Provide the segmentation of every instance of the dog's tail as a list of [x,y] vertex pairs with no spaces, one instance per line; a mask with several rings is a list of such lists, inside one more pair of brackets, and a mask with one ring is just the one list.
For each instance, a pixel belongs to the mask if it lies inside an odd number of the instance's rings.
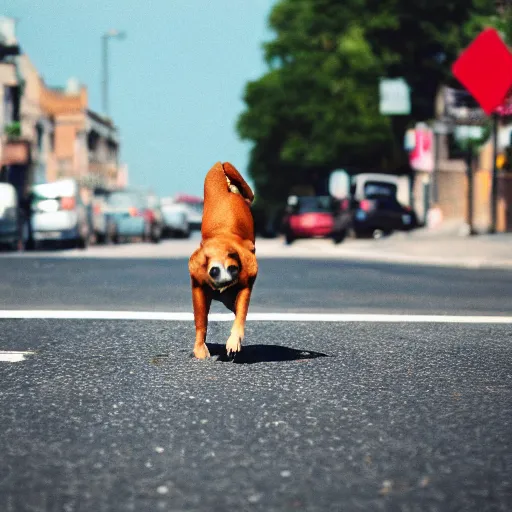
[[204,189],[205,200],[210,195],[208,191],[212,191],[214,197],[219,193],[219,189],[225,189],[228,193],[231,190],[239,193],[247,202],[251,203],[254,199],[254,195],[250,187],[235,167],[228,162],[223,163],[217,162],[209,171],[205,179],[205,191]]

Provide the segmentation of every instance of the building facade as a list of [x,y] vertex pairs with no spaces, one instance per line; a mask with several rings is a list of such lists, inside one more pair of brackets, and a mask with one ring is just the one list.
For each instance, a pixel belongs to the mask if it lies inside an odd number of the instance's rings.
[[15,184],[19,194],[23,195],[32,184],[55,181],[64,178],[74,178],[83,186],[89,188],[99,187],[114,188],[126,182],[127,174],[125,166],[120,170],[119,160],[120,146],[117,128],[111,120],[89,109],[87,88],[71,78],[63,89],[47,86],[29,57],[22,52],[16,41],[13,20],[0,24],[0,101],[0,180]]

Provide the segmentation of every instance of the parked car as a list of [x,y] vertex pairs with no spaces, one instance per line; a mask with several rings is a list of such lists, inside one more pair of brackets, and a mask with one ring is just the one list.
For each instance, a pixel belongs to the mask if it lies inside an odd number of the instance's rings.
[[354,196],[351,207],[353,213],[352,218],[352,227],[356,237],[364,237],[371,236],[378,238],[397,230],[406,231],[417,227],[417,218],[411,208],[400,203],[397,198],[398,185],[389,181],[379,181],[373,179],[365,181],[360,190],[354,191]]
[[161,239],[164,228],[164,221],[160,198],[152,193],[145,196],[146,205],[145,203],[145,214],[150,226],[150,231],[149,240],[154,243],[159,243]]
[[95,242],[99,244],[109,244],[113,242],[116,228],[114,220],[110,216],[107,211],[107,200],[110,192],[107,190],[98,188],[93,191],[93,193],[88,211],[89,217],[90,230],[94,235]]
[[8,183],[0,183],[0,245],[5,246],[13,250],[22,249],[24,244],[23,228],[24,222],[24,215],[18,203],[18,199],[15,187]]
[[186,209],[188,218],[189,225],[191,230],[200,230],[201,228],[203,212],[204,203],[203,199],[197,196],[193,196],[185,194],[178,194],[175,199],[175,203],[184,205]]
[[283,221],[283,229],[285,236],[286,243],[290,244],[295,240],[301,238],[332,238],[335,243],[339,243],[343,241],[346,236],[350,224],[349,201],[345,200],[340,201],[330,196],[299,196],[293,195],[288,198],[288,206]]
[[113,224],[112,233],[112,238],[115,244],[133,237],[139,237],[145,240],[149,240],[151,232],[151,227],[149,219],[146,212],[146,201],[144,197],[140,192],[132,190],[122,190],[112,192],[106,196],[106,213]]
[[162,205],[162,209],[164,225],[164,236],[186,238],[190,238],[190,228],[187,209],[183,204],[167,203]]
[[87,208],[82,200],[78,183],[72,179],[66,179],[48,183],[40,184],[32,186],[31,221],[34,241],[35,245],[45,241],[57,242],[83,249],[88,247],[90,236]]

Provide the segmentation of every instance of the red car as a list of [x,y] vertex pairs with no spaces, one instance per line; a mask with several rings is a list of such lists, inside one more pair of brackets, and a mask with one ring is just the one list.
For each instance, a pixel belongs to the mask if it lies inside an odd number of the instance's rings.
[[301,238],[327,238],[331,237],[335,243],[339,243],[343,241],[347,233],[350,221],[349,206],[349,201],[345,200],[339,201],[330,196],[290,196],[288,199],[288,205],[285,216],[283,220],[283,227],[286,243],[290,244],[295,240]]

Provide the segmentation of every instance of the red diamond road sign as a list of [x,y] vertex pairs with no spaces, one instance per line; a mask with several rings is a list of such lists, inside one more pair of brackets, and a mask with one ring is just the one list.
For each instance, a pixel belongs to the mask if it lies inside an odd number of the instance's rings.
[[498,106],[502,104],[512,84],[512,54],[495,29],[489,28],[480,33],[453,64],[452,69],[453,74],[459,81],[473,96],[488,115],[492,113]]

